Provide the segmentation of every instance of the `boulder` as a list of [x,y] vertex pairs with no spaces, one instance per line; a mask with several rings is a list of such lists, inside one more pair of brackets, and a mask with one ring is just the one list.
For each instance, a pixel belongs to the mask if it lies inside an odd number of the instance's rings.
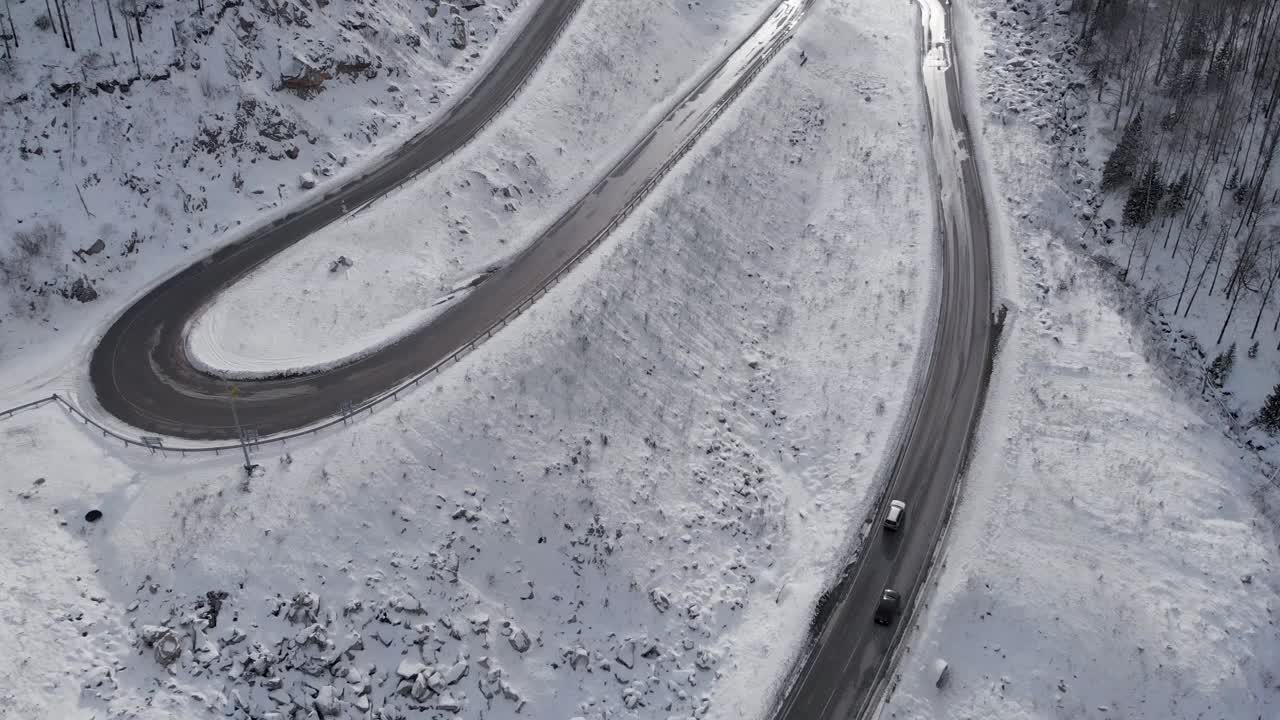
[[615,658],[619,664],[628,669],[634,668],[636,652],[635,641],[631,639],[627,639],[622,644],[616,653]]
[[450,693],[440,695],[436,702],[436,708],[443,711],[456,713],[460,711],[462,707],[462,702],[458,699],[454,698]]
[[468,41],[466,22],[461,16],[454,16],[452,22],[450,44],[455,49],[462,50],[467,47]]
[[514,628],[511,635],[508,639],[513,649],[521,653],[527,652],[531,645],[531,641],[526,632],[522,629],[518,628]]
[[301,58],[295,56],[290,63],[289,67],[282,73],[281,83],[285,88],[297,90],[312,90],[321,88],[324,81],[331,78],[330,74]]
[[403,679],[415,678],[427,670],[427,666],[423,663],[411,660],[407,658],[401,661],[397,669],[397,675]]
[[300,624],[313,624],[319,621],[319,613],[320,599],[316,593],[308,591],[298,592],[291,600],[286,615],[286,619],[293,623]]
[[81,277],[77,278],[65,292],[65,296],[69,299],[73,299],[81,303],[86,303],[94,301],[98,298],[98,293],[92,283],[87,277],[82,275]]
[[319,690],[315,699],[315,708],[319,715],[324,718],[337,717],[342,714],[342,707],[336,689],[331,685],[325,685]]
[[417,675],[410,692],[411,696],[416,700],[421,701],[425,699],[430,692],[430,688],[424,673]]
[[80,249],[75,251],[74,254],[83,259],[84,256],[92,256],[101,253],[105,248],[105,243],[103,239],[99,238],[87,249]]
[[446,685],[452,685],[456,683],[467,674],[468,669],[468,665],[465,659],[461,658],[451,666],[438,671]]
[[171,629],[153,643],[154,651],[154,655],[157,662],[166,667],[182,656],[182,646],[177,636]]

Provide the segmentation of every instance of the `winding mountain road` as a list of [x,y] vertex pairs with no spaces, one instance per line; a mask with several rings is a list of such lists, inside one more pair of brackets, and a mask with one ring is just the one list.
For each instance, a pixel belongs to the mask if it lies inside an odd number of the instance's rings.
[[[90,360],[90,378],[101,408],[133,427],[167,436],[205,440],[237,437],[226,381],[195,369],[188,356],[184,333],[188,322],[220,293],[284,249],[382,195],[451,154],[474,137],[522,87],[582,0],[550,0],[541,6],[504,55],[458,104],[387,163],[258,233],[218,251],[163,282],[127,309],[104,334]],[[545,288],[559,273],[592,248],[627,214],[788,39],[814,0],[779,0],[773,11],[720,63],[711,69],[663,119],[579,201],[512,260],[427,325],[383,349],[338,368],[294,377],[236,382],[239,423],[265,436],[307,425],[337,415],[343,402],[358,406],[480,339],[498,322]]]
[[[923,383],[914,400],[890,476],[885,501],[857,562],[831,595],[833,603],[811,649],[775,713],[778,720],[810,720],[862,718],[868,711],[880,680],[888,675],[894,648],[911,623],[910,612],[904,612],[891,627],[876,626],[871,618],[883,588],[894,588],[902,594],[904,608],[909,610],[921,593],[931,555],[941,536],[955,485],[964,466],[989,379],[995,330],[992,314],[992,271],[988,218],[980,175],[975,159],[955,59],[951,7],[949,0],[919,0],[923,82],[925,91],[942,252],[936,333]],[[884,533],[880,524],[889,499],[905,500],[908,510],[904,531]]]
[[[918,597],[980,414],[990,369],[994,331],[991,313],[991,261],[986,208],[954,60],[950,0],[919,0],[922,77],[926,95],[942,254],[936,332],[922,384],[913,400],[885,497],[907,501],[906,530],[889,536],[874,528],[856,563],[833,594],[833,605],[777,709],[776,717],[788,720],[859,717],[865,713],[909,623],[909,612],[889,629],[872,625],[871,614],[883,587],[899,589],[909,610]],[[434,165],[474,138],[523,86],[582,0],[549,0],[538,10],[501,58],[451,110],[384,164],[255,234],[226,247],[169,278],[129,307],[103,335],[90,360],[90,378],[101,408],[135,428],[175,437],[204,440],[236,437],[225,381],[198,371],[188,359],[184,333],[188,322],[220,293],[288,247]],[[524,250],[433,321],[394,344],[345,366],[295,377],[237,382],[239,422],[267,436],[336,416],[343,401],[358,405],[479,340],[500,320],[540,293],[565,269],[598,244],[642,198],[790,37],[814,0],[779,0],[773,12],[582,198]]]

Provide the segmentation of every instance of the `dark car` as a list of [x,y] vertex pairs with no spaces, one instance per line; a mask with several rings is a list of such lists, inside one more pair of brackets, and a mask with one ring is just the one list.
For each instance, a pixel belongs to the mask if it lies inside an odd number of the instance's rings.
[[901,597],[899,593],[892,589],[887,588],[883,590],[881,598],[877,606],[874,616],[874,623],[881,625],[890,625],[899,612],[901,603]]

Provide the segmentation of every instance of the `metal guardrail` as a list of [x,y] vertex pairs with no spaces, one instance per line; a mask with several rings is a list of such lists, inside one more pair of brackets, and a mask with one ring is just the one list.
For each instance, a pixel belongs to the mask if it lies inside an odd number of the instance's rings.
[[[376,407],[388,401],[393,402],[431,375],[460,360],[528,309],[574,268],[627,218],[665,176],[676,163],[682,159],[706,130],[742,92],[787,43],[788,38],[770,48],[759,63],[718,102],[676,150],[650,177],[636,194],[610,222],[540,286],[517,305],[453,353],[397,386],[319,423],[302,429],[257,439],[253,442],[195,446],[166,446],[151,436],[129,437],[92,419],[67,399],[56,394],[0,412],[0,419],[6,419],[18,412],[56,402],[87,425],[94,427],[106,437],[120,441],[127,447],[145,448],[153,454],[158,451],[176,452],[184,456],[188,453],[213,453],[259,447],[315,435],[339,424],[346,424],[366,412],[371,414]],[[567,20],[558,33],[563,33],[568,24]]]
[[33,409],[55,401],[57,398],[56,394],[4,410],[0,410],[0,419],[7,419],[15,414],[29,409]]

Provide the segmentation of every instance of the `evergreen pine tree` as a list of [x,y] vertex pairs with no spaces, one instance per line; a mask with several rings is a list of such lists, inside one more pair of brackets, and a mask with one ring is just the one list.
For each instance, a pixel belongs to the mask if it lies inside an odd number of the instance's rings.
[[1234,365],[1236,350],[1236,343],[1233,342],[1228,349],[1215,357],[1208,370],[1209,378],[1210,382],[1217,387],[1221,388],[1225,383]]
[[1247,354],[1250,359],[1254,359],[1257,357],[1259,349],[1259,341],[1255,340],[1250,346],[1247,352]]
[[1239,186],[1240,174],[1238,168],[1235,168],[1230,175],[1225,186],[1226,189],[1234,189]]
[[1153,162],[1148,165],[1147,170],[1139,180],[1135,182],[1131,188],[1130,193],[1123,210],[1123,223],[1128,226],[1146,226],[1151,220],[1165,192],[1164,184],[1160,177],[1161,168],[1159,162]]
[[1211,62],[1209,72],[1211,78],[1217,82],[1224,82],[1229,76],[1231,71],[1232,59],[1232,45],[1228,43],[1222,46],[1217,52]]
[[1178,42],[1178,54],[1181,61],[1185,61],[1203,57],[1208,52],[1209,38],[1208,29],[1203,16],[1198,10],[1193,8],[1192,12],[1183,25],[1182,33]]
[[1181,70],[1172,70],[1169,85],[1170,94],[1176,97],[1185,96],[1193,92],[1200,83],[1201,73],[1198,65],[1190,65]]
[[1132,179],[1138,162],[1144,151],[1143,116],[1141,110],[1126,127],[1124,133],[1104,165],[1102,177],[1102,189],[1107,190],[1113,189]]
[[1184,171],[1175,183],[1170,186],[1166,193],[1165,210],[1168,214],[1172,215],[1176,214],[1184,209],[1186,205],[1186,191],[1189,184],[1189,175],[1187,171]]
[[1280,383],[1273,387],[1272,393],[1268,396],[1255,421],[1258,426],[1270,433],[1274,433],[1280,429]]
[[1244,205],[1249,195],[1250,189],[1248,183],[1241,183],[1232,191],[1232,198],[1237,205]]

